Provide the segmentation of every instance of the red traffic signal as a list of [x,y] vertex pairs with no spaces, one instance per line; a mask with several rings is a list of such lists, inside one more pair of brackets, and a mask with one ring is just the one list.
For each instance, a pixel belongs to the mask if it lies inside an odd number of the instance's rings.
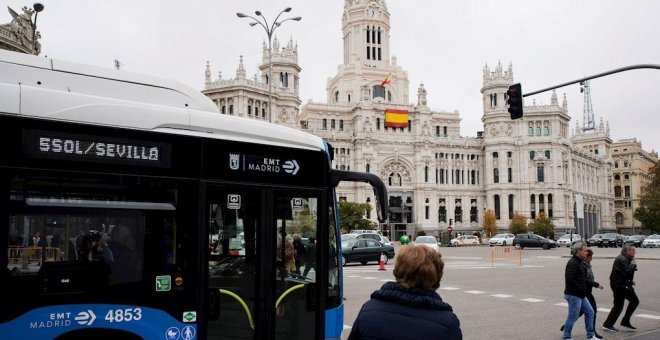
[[509,106],[508,111],[512,120],[515,119],[519,119],[523,117],[523,99],[522,101],[523,96],[520,83],[517,83],[510,86],[507,91],[507,103]]

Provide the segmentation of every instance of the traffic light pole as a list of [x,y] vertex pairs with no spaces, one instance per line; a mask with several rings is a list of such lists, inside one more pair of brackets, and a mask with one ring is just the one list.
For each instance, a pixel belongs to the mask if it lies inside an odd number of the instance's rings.
[[583,81],[597,78],[613,74],[631,70],[640,69],[656,69],[660,70],[660,65],[656,64],[641,64],[637,65],[632,65],[601,73],[591,76],[568,82],[557,85],[540,90],[523,94],[523,97],[531,96],[537,94],[569,85],[579,83]]

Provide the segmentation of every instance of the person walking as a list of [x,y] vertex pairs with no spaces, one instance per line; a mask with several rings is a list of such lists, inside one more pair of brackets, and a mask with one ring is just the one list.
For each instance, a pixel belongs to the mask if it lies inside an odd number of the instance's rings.
[[[594,336],[599,339],[602,339],[602,336],[597,333],[595,325],[596,324],[597,306],[595,299],[592,293],[593,288],[604,289],[602,285],[595,281],[595,277],[593,273],[591,262],[593,258],[593,251],[587,247],[587,255],[585,259],[584,264],[586,267],[586,284],[587,282],[586,291],[587,292],[586,296],[594,312]],[[564,331],[565,326],[563,324],[559,330]],[[578,317],[584,315],[581,311]]]
[[613,292],[614,304],[608,316],[603,325],[604,330],[612,332],[618,332],[614,325],[623,309],[624,300],[628,300],[629,303],[620,325],[625,331],[634,331],[638,329],[631,324],[630,319],[639,304],[639,300],[634,289],[634,274],[637,270],[637,266],[634,260],[636,249],[633,244],[627,244],[622,247],[621,254],[617,256],[613,263],[612,270],[610,276],[610,285]]
[[565,270],[565,285],[564,296],[568,303],[568,314],[564,325],[563,334],[563,339],[571,339],[571,335],[573,327],[579,316],[580,312],[585,313],[585,325],[587,336],[587,340],[600,339],[595,336],[594,327],[594,311],[587,298],[587,280],[586,267],[583,263],[587,256],[587,247],[581,240],[574,243],[571,249],[572,256],[567,263]]
[[306,278],[308,274],[313,267],[316,272],[316,248],[315,237],[310,237],[309,239],[309,243],[307,246],[307,255],[304,272],[302,276]]
[[403,340],[436,339],[443,340],[462,340],[462,333],[458,317],[454,314],[451,306],[443,301],[436,291],[439,287],[443,273],[444,265],[441,254],[427,247],[414,247],[401,247],[397,254],[395,266],[393,272],[397,282],[387,282],[378,290],[371,294],[371,299],[363,305],[354,323],[348,340],[375,339],[386,340],[390,339]]

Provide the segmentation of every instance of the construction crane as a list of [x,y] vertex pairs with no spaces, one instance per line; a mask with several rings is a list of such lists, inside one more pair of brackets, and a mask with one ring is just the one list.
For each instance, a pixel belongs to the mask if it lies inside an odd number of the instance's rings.
[[582,131],[591,131],[595,129],[595,122],[594,115],[591,98],[591,94],[589,80],[584,81],[580,82],[581,87],[580,90],[584,95],[583,116],[583,124]]

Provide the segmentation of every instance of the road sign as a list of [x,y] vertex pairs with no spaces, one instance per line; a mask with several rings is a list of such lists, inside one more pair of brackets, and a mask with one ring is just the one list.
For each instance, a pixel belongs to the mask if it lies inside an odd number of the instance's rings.
[[452,226],[448,226],[447,229],[447,231],[451,233],[453,230]]

